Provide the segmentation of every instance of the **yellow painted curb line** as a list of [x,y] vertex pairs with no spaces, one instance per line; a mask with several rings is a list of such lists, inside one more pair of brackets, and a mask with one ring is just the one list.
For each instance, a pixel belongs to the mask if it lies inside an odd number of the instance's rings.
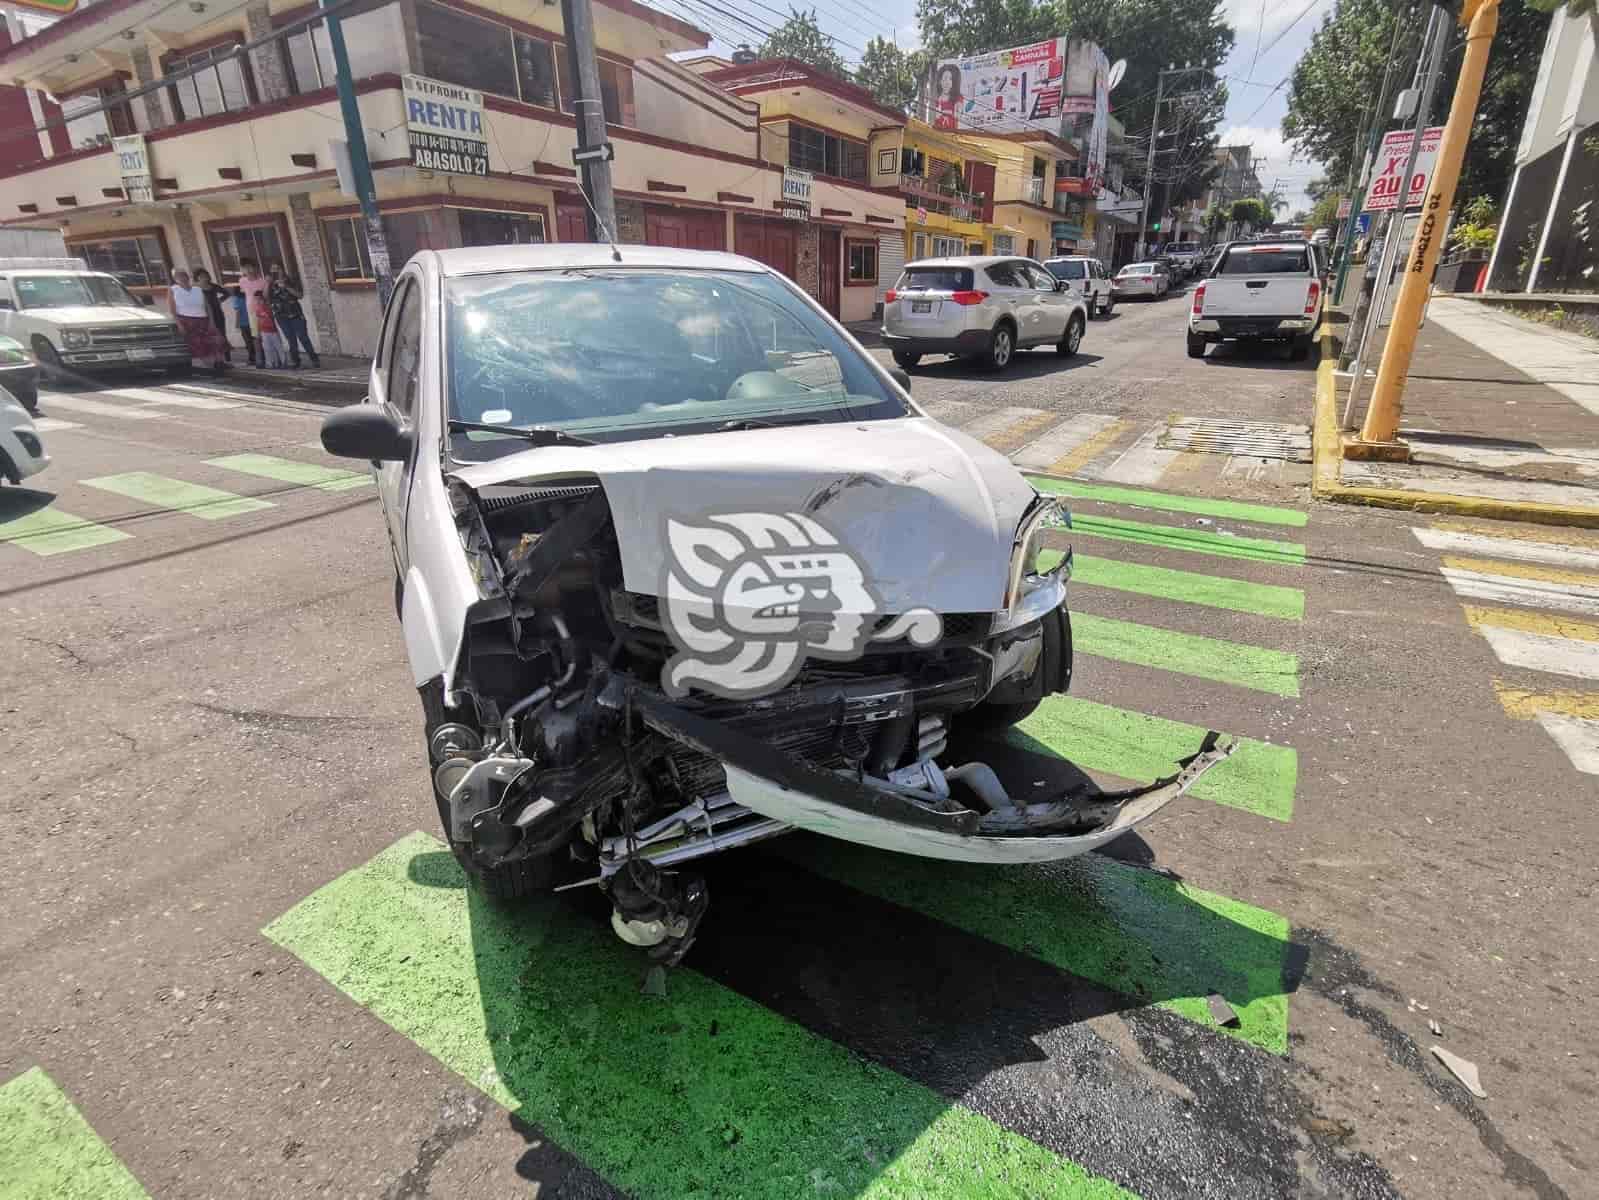
[[1312,429],[1313,453],[1312,497],[1331,502],[1487,519],[1590,528],[1599,528],[1599,508],[1561,505],[1531,501],[1517,501],[1408,490],[1347,485],[1341,482],[1342,445],[1336,418],[1336,365],[1331,327],[1324,323],[1321,335],[1321,361],[1318,365]]

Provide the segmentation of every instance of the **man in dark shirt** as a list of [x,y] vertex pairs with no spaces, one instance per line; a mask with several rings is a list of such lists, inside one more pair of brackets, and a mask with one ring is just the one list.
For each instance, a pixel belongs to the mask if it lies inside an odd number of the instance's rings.
[[296,278],[287,274],[281,263],[273,263],[270,269],[270,280],[267,291],[267,300],[291,357],[292,366],[298,368],[302,366],[300,353],[302,346],[315,369],[321,366],[320,357],[309,339],[307,322],[301,304],[303,289]]

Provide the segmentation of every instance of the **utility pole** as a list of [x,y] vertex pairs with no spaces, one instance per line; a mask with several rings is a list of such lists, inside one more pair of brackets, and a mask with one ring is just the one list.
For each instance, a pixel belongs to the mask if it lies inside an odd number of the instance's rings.
[[1145,258],[1147,243],[1147,227],[1151,193],[1153,186],[1153,174],[1160,123],[1164,81],[1168,71],[1162,70],[1158,73],[1154,109],[1151,121],[1149,143],[1146,156],[1146,168],[1143,183],[1143,199],[1136,259],[1141,261]]
[[360,205],[369,259],[375,280],[380,310],[386,309],[393,287],[392,271],[383,230],[359,106],[354,88],[340,17],[336,9],[344,6],[319,0],[334,62],[336,80],[350,162],[352,179]]
[[[1387,118],[1387,108],[1401,29],[1400,11],[1402,0],[1394,0],[1394,24],[1387,64],[1372,119],[1369,147],[1365,159],[1352,161],[1349,188],[1351,202],[1350,215],[1344,228],[1342,253],[1339,257],[1339,269],[1334,292],[1334,304],[1341,304],[1350,264],[1358,218],[1363,210],[1366,175],[1379,149]],[[1357,137],[1357,149],[1362,139]]]
[[1492,41],[1497,30],[1499,0],[1465,0],[1460,19],[1468,28],[1466,47],[1450,112],[1439,147],[1437,161],[1411,251],[1410,260],[1397,301],[1389,340],[1359,439],[1361,445],[1409,459],[1409,447],[1397,440],[1405,384],[1446,222],[1454,201],[1465,150],[1477,109]]
[[591,0],[561,0],[561,12],[566,35],[571,79],[575,80],[577,92],[574,102],[577,142],[572,158],[580,173],[580,184],[586,203],[586,218],[590,241],[615,243],[616,221],[610,166],[615,151],[607,138],[596,53]]

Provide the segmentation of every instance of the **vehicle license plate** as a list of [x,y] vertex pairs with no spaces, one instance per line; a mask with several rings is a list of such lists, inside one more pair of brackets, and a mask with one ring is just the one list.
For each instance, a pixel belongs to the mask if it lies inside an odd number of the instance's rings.
[[133,361],[152,360],[155,356],[153,350],[146,348],[132,348],[127,351],[128,360]]
[[931,313],[931,301],[912,301],[911,310],[914,313]]

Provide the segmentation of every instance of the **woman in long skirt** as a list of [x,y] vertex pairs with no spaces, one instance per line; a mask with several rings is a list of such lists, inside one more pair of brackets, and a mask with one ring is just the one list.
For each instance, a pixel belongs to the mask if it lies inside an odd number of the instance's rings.
[[174,282],[170,289],[173,314],[186,341],[195,366],[209,368],[220,375],[225,368],[223,344],[209,313],[205,292],[199,286],[194,286],[187,271],[180,269],[173,273]]

